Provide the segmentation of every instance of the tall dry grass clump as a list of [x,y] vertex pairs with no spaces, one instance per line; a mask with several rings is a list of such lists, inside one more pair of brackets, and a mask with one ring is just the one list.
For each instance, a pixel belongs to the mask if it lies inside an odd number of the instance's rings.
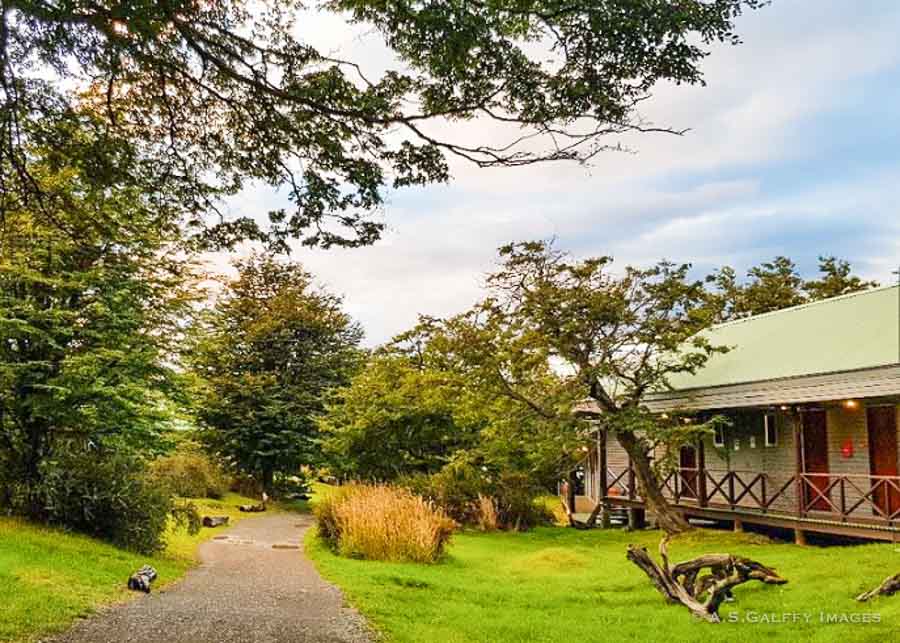
[[342,487],[317,503],[315,510],[318,521],[319,534],[329,542],[340,555],[364,559],[421,562],[433,562],[439,559],[457,524],[442,511],[434,507],[431,503],[405,489],[384,485],[353,484]]

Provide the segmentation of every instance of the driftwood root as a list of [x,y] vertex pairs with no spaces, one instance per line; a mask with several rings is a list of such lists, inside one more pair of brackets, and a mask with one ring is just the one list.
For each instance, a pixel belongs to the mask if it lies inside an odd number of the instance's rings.
[[900,573],[887,577],[879,586],[867,592],[865,592],[856,597],[857,601],[863,602],[867,601],[876,596],[882,595],[885,596],[890,596],[900,591]]
[[650,556],[646,548],[630,545],[626,557],[645,572],[653,584],[668,602],[683,605],[695,616],[709,622],[717,623],[721,621],[718,611],[722,602],[733,599],[732,589],[738,585],[754,580],[769,584],[783,584],[788,582],[773,569],[753,560],[728,554],[709,554],[671,566],[669,562],[667,548],[669,537],[665,536],[660,543],[659,552],[663,564],[659,564]]

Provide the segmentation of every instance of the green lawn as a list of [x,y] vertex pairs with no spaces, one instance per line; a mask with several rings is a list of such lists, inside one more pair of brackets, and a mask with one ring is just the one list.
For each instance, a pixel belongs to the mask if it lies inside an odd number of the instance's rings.
[[[541,528],[525,534],[505,533],[489,534],[465,533],[455,537],[446,561],[432,566],[352,560],[335,557],[310,531],[306,547],[323,575],[341,587],[352,604],[359,608],[390,641],[483,642],[638,640],[643,641],[773,641],[894,641],[900,625],[900,595],[859,605],[851,597],[879,583],[886,575],[900,571],[900,549],[888,544],[821,548],[772,543],[756,536],[705,530],[671,543],[670,556],[675,562],[705,552],[729,552],[749,556],[778,569],[790,582],[784,586],[745,585],[736,589],[737,602],[723,605],[723,618],[732,613],[747,622],[712,625],[695,621],[683,607],[666,605],[641,571],[625,559],[626,544],[635,541],[657,551],[659,532],[630,533],[620,530],[583,532],[562,528]],[[821,624],[821,612],[861,616],[881,621],[873,624]],[[789,619],[788,623],[758,622],[765,618]]]
[[[16,519],[0,518],[0,641],[31,641],[41,635],[62,630],[77,617],[90,614],[100,605],[127,599],[130,594],[125,587],[125,582],[130,574],[143,564],[151,564],[159,571],[159,578],[153,587],[158,588],[179,579],[195,562],[197,544],[215,535],[216,529],[203,529],[193,536],[182,530],[172,531],[168,538],[168,548],[162,555],[154,556],[137,555],[87,537],[37,526]],[[237,510],[239,504],[256,502],[234,494],[228,494],[221,500],[194,500],[203,515],[230,515],[232,524],[246,516]]]

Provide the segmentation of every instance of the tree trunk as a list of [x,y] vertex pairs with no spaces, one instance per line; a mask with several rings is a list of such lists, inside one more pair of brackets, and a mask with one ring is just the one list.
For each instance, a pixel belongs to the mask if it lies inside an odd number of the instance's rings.
[[269,466],[264,466],[262,472],[262,481],[263,492],[271,494],[273,489],[274,477],[274,469]]
[[658,480],[652,469],[651,463],[643,443],[632,431],[616,431],[616,439],[629,455],[646,508],[654,513],[658,525],[666,533],[672,535],[691,530],[691,526],[682,514],[675,508],[671,506],[663,494]]

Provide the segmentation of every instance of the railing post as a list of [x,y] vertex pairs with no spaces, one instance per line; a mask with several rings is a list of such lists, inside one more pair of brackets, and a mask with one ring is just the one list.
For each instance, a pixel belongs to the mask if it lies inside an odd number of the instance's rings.
[[706,507],[708,503],[706,480],[705,451],[704,441],[701,438],[698,442],[698,464],[697,483],[698,502],[700,507]]
[[768,510],[767,495],[766,476],[765,474],[761,474],[759,478],[760,479],[761,489],[762,510],[765,514]]
[[734,475],[734,472],[729,471],[728,476],[728,499],[730,507],[733,511],[736,505],[735,500]]
[[840,499],[841,513],[842,521],[846,522],[847,518],[846,504],[845,483],[845,477],[841,475],[840,480]]

